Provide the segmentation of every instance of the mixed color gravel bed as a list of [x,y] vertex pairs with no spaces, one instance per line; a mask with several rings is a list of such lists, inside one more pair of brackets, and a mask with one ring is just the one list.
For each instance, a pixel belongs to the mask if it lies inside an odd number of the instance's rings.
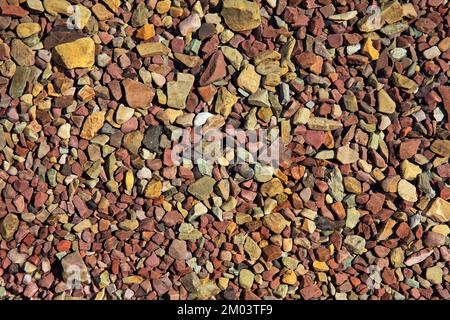
[[[450,299],[450,138],[450,0],[375,1],[345,0],[0,0],[0,299],[95,299],[99,300],[158,299],[285,299],[382,300]],[[174,153],[181,146],[178,137],[192,137],[199,127],[203,133],[213,129],[226,137],[230,129],[236,131],[242,147],[227,151],[212,162],[195,156],[175,162]],[[262,151],[264,143],[253,143],[245,133],[263,131],[279,135],[276,161],[260,162],[250,158],[250,150]],[[201,148],[215,147],[215,139],[207,141]],[[245,161],[232,161],[240,154]]]

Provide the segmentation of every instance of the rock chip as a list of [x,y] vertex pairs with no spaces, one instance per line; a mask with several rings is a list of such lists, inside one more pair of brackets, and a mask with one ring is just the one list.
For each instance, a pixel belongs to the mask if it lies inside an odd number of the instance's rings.
[[250,30],[258,27],[261,23],[261,19],[258,4],[255,2],[244,0],[224,0],[222,9],[221,14],[227,26],[232,30],[236,32]]
[[61,261],[61,263],[63,270],[63,278],[66,283],[74,288],[75,288],[81,285],[81,283],[90,283],[91,279],[87,268],[82,257],[79,252],[75,252],[65,256]]
[[188,187],[188,192],[197,198],[202,201],[206,199],[212,191],[214,186],[216,182],[215,179],[212,178],[208,176],[204,176],[197,180]]
[[446,222],[450,221],[450,202],[447,201],[439,197],[435,198],[429,207],[429,208],[425,210],[424,214],[428,217],[434,221],[442,223],[446,223]]
[[12,239],[19,226],[19,220],[17,216],[15,214],[9,213],[4,218],[0,220],[0,233],[3,238],[8,241]]
[[154,96],[154,92],[152,87],[146,84],[136,81],[130,79],[126,79],[122,82],[125,92],[125,97],[127,102],[130,107],[135,108],[139,108],[146,109],[150,108]]
[[82,68],[87,68],[92,67],[95,61],[95,45],[94,41],[90,38],[81,38],[74,41],[57,45],[54,49],[54,58],[56,62],[60,64],[67,69]]

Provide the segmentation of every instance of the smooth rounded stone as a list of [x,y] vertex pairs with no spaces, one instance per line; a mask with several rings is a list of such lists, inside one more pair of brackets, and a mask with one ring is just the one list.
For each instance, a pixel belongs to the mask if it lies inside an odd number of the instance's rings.
[[359,236],[355,235],[349,235],[344,239],[344,243],[346,246],[353,254],[360,255],[366,252],[367,251],[366,247],[365,249],[366,243],[365,239]]
[[258,3],[245,0],[224,0],[222,9],[221,14],[227,26],[232,30],[236,32],[250,30],[258,27],[261,23],[261,19],[260,14]]
[[23,23],[19,24],[16,28],[16,32],[19,37],[22,38],[26,38],[38,33],[41,31],[41,28],[39,24],[37,23],[33,23],[29,22],[31,23]]
[[255,275],[248,269],[241,269],[239,273],[239,284],[242,288],[247,290],[251,288],[253,284],[255,277]]
[[400,197],[404,200],[411,202],[415,202],[418,200],[417,195],[417,191],[415,186],[406,180],[405,179],[401,179],[398,184],[398,193]]
[[194,196],[201,201],[206,200],[210,193],[211,193],[216,182],[214,179],[208,176],[204,176],[197,180],[188,187],[188,192]]
[[8,241],[12,239],[19,226],[19,220],[17,216],[15,214],[9,213],[4,218],[0,220],[0,234],[4,239]]
[[58,136],[62,139],[69,139],[71,136],[71,132],[70,134],[71,129],[71,125],[67,123],[62,125],[58,128],[58,133],[57,131]]
[[40,0],[26,0],[28,8],[39,12],[43,12],[44,11],[44,7],[42,1]]
[[47,12],[51,15],[55,16],[59,14],[69,15],[73,13],[73,9],[71,5],[72,4],[67,1],[63,0],[43,0],[43,4],[46,12]]
[[338,148],[336,154],[336,159],[343,164],[349,164],[357,162],[359,160],[359,156],[358,152],[352,149],[351,149],[349,145],[347,145]]

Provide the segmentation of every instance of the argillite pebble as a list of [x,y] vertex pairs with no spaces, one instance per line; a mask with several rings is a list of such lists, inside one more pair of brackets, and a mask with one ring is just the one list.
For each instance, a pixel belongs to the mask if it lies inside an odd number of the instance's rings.
[[219,0],[0,0],[0,299],[176,300],[181,299],[250,300],[450,300],[450,79],[450,14],[449,1]]

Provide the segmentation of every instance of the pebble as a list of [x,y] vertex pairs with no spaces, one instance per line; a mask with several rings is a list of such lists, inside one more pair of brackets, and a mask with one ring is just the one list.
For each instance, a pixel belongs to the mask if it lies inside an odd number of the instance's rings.
[[74,41],[61,44],[57,45],[54,49],[54,59],[60,64],[67,69],[84,68],[88,68],[94,65],[95,59],[95,46],[94,41],[90,38],[81,38]]
[[[0,209],[0,295],[1,299],[192,300],[314,299],[319,300],[446,300],[449,296],[448,242],[450,214],[448,182],[450,88],[448,78],[450,38],[446,34],[448,4],[442,0],[403,2],[397,0],[381,3],[380,23],[374,23],[368,1],[230,0],[219,1],[11,0],[0,3],[0,117]],[[206,161],[208,154],[185,153],[180,161],[172,156],[183,151],[206,151],[234,140],[215,161]],[[202,143],[202,148],[192,147],[188,138]],[[258,133],[262,140],[252,141],[252,133]],[[218,136],[204,136],[217,128]]]

